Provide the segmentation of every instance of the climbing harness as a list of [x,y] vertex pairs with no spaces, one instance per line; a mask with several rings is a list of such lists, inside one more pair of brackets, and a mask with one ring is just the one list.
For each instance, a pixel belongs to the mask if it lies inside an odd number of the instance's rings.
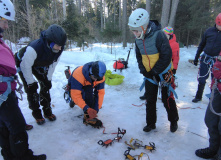
[[215,79],[215,81],[212,88],[212,91],[209,103],[210,108],[211,112],[219,116],[221,116],[221,113],[218,113],[214,110],[212,102],[213,102],[215,89],[219,89],[217,88],[217,84],[219,83],[219,80]]
[[[178,97],[176,93],[171,84],[172,79],[174,78],[173,75],[172,71],[169,71],[171,67],[171,62],[170,64],[163,72],[159,74],[160,80],[160,86],[163,87],[168,87],[168,96],[170,96],[171,92],[173,93],[176,99],[178,99]],[[158,85],[158,81],[156,79],[154,75],[153,79],[144,77],[144,80],[140,88],[140,91],[142,91],[142,89],[143,89],[145,85],[145,81],[147,80],[152,83],[156,85]],[[166,75],[164,78],[163,75],[166,74]]]
[[213,66],[215,62],[215,58],[216,60],[217,56],[212,56],[214,57],[207,55],[205,52],[202,56],[201,58],[200,56],[200,61],[202,58],[203,62],[204,63],[208,65],[209,65],[209,67],[208,71],[205,75],[201,76],[200,77],[200,72],[198,72],[198,74],[197,79],[205,77],[210,73]]
[[153,151],[156,149],[155,144],[154,142],[149,142],[149,145],[143,145],[143,142],[137,139],[130,138],[132,139],[130,140],[128,145],[127,141],[125,141],[125,144],[129,146],[130,148],[134,150],[139,148],[143,148],[152,152]]
[[114,141],[118,141],[119,142],[123,137],[126,133],[126,130],[124,129],[120,130],[122,129],[118,128],[118,132],[116,133],[111,133],[113,134],[117,134],[117,136],[113,139],[109,139],[105,141],[100,140],[97,142],[98,144],[106,147],[107,148],[110,144],[111,146]]
[[19,85],[18,89],[15,90],[19,93],[20,93],[21,97],[22,98],[17,97],[21,100],[23,99],[22,96],[23,91],[21,90],[23,86],[19,81],[17,76],[16,75],[14,76],[7,77],[0,75],[0,84],[1,82],[5,82],[7,83],[7,87],[6,91],[2,94],[0,96],[0,105],[5,101],[7,100],[8,96],[11,92],[11,82],[16,81]]

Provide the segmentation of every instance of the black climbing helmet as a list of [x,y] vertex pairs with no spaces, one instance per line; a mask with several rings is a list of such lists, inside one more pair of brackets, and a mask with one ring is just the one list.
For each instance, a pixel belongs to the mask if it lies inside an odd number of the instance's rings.
[[56,24],[52,24],[54,25],[49,26],[45,33],[45,35],[46,39],[50,41],[55,43],[56,44],[60,46],[64,46],[66,42],[67,38],[67,36],[65,30],[60,26]]

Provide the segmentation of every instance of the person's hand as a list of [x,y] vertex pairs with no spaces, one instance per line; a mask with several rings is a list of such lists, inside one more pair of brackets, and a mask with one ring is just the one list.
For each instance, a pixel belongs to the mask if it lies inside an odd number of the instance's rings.
[[144,77],[148,78],[152,78],[152,75],[150,74],[151,73],[146,71],[142,73]]
[[196,67],[198,64],[198,59],[194,59],[193,63]]
[[45,85],[48,90],[52,88],[52,84],[51,81],[50,82],[49,80],[45,82]]
[[176,73],[176,69],[173,69],[172,71],[174,76]]
[[27,93],[32,94],[37,93],[38,86],[37,82],[35,82],[33,83],[28,85],[27,89]]
[[91,108],[88,108],[87,111],[88,114],[90,119],[92,119],[96,117],[97,117],[97,111]]

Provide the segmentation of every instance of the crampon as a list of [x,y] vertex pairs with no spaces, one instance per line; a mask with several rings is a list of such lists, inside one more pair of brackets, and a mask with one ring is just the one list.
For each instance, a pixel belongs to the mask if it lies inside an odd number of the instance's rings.
[[156,143],[150,142],[149,141],[149,145],[143,145],[143,142],[137,139],[134,140],[132,137],[128,145],[127,141],[125,141],[125,145],[126,143],[130,148],[134,150],[140,148],[141,147],[152,152],[153,151],[156,149],[155,144]]
[[86,126],[89,125],[93,127],[94,128],[98,128],[98,129],[103,127],[102,121],[96,118],[90,119],[91,118],[87,118],[84,116],[83,122]]
[[149,160],[151,159],[149,158],[148,154],[141,152],[139,155],[135,155],[133,157],[130,153],[131,149],[132,151],[133,149],[129,147],[128,148],[124,153],[125,157],[125,159],[134,160],[136,160],[136,157],[138,157],[138,160],[141,160],[144,154],[147,155],[148,159]]
[[107,147],[111,145],[113,145],[111,144],[115,141],[118,141],[119,142],[123,137],[126,132],[126,130],[124,129],[120,130],[120,128],[118,128],[118,132],[116,133],[111,133],[114,134],[118,134],[116,135],[118,136],[113,139],[109,139],[105,141],[99,140],[98,143],[100,145]]

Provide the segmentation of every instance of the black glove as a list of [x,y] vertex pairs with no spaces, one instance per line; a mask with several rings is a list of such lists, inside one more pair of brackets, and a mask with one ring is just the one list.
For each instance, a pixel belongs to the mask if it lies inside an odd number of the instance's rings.
[[174,76],[176,73],[176,69],[173,69],[172,71]]
[[151,73],[146,71],[142,73],[144,77],[148,78],[152,78],[153,76],[150,74]]
[[50,82],[49,80],[45,82],[45,85],[48,90],[52,88],[52,84],[51,81]]
[[28,85],[27,92],[27,93],[32,94],[37,93],[38,86],[37,82],[35,82],[33,83]]
[[194,60],[193,62],[196,67],[198,64],[198,59],[194,59]]

